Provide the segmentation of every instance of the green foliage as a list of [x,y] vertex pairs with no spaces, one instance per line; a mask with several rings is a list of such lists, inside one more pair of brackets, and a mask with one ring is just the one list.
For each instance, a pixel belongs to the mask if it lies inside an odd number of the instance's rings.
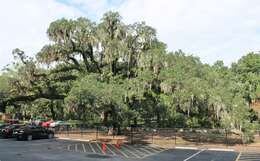
[[237,129],[246,134],[251,134],[256,127],[254,121],[260,121],[249,107],[253,101],[259,99],[260,83],[259,71],[260,65],[259,53],[250,53],[243,57],[230,68],[225,66],[223,61],[218,61],[211,66],[201,62],[199,58],[185,53],[181,50],[174,52],[167,52],[165,44],[157,39],[156,30],[143,22],[131,24],[124,24],[120,15],[116,12],[105,13],[99,24],[97,24],[85,18],[79,18],[75,20],[60,19],[51,23],[47,31],[48,38],[52,42],[45,45],[37,54],[36,59],[27,57],[22,50],[16,49],[12,52],[16,58],[15,66],[6,73],[0,76],[0,108],[5,109],[9,112],[15,112],[26,113],[35,117],[42,113],[50,115],[54,119],[75,120],[93,126],[98,123],[108,126],[118,127],[142,124],[149,127],[190,127],[195,128],[199,127],[216,128],[222,127],[228,130]]
[[2,99],[2,98],[7,96],[11,88],[9,84],[9,78],[7,74],[6,73],[1,75],[0,76],[0,97],[1,97],[0,99]]

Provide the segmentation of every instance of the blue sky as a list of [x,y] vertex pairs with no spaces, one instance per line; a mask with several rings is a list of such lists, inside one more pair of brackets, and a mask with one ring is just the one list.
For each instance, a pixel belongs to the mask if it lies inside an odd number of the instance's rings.
[[[108,10],[110,9],[119,7],[124,1],[125,0],[95,0],[97,1],[89,0],[75,0],[77,1],[69,0],[57,0],[57,2],[62,3],[68,6],[73,7],[82,12],[89,18],[90,18],[95,21],[99,21],[100,16],[100,12],[103,12],[103,10]],[[93,7],[93,4],[96,4],[96,7]],[[97,9],[97,11],[94,10]]]
[[119,11],[122,16],[125,23],[132,23],[138,21],[146,21],[147,24],[156,28],[159,39],[167,44],[169,52],[181,49],[186,52],[200,57],[202,62],[212,64],[217,60],[223,60],[226,65],[230,65],[232,62],[236,61],[242,56],[251,51],[260,51],[260,0],[9,0],[7,1],[2,1],[0,7],[0,16],[1,20],[0,31],[0,69],[13,61],[11,51],[15,48],[19,48],[25,51],[28,55],[33,56],[40,50],[43,45],[49,43],[46,33],[49,24],[53,21],[60,18],[76,18],[82,16],[92,19],[94,21],[99,21],[103,14],[110,10]]

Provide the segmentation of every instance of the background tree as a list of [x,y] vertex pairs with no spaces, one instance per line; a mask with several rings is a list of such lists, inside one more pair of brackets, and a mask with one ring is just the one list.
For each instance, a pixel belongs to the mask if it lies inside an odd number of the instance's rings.
[[43,113],[55,119],[70,120],[68,119],[79,120],[93,127],[97,123],[117,129],[119,133],[122,126],[142,125],[148,127],[196,127],[236,129],[245,132],[259,121],[257,114],[248,106],[259,99],[260,82],[259,77],[260,64],[259,53],[250,53],[243,57],[230,68],[225,66],[223,61],[216,61],[213,65],[203,64],[198,57],[187,54],[180,50],[175,52],[168,52],[164,43],[158,40],[155,29],[142,22],[127,24],[123,23],[121,16],[116,12],[106,12],[98,25],[87,18],[79,18],[74,20],[60,19],[51,23],[47,31],[47,35],[50,41],[37,53],[36,58],[27,57],[23,51],[17,48],[13,52],[16,60],[13,66],[9,68],[0,77],[0,110],[12,113],[20,113],[24,118],[35,117]]

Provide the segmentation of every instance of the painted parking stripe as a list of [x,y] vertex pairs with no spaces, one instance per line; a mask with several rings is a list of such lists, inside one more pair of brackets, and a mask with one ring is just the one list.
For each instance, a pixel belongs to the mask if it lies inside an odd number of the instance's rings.
[[121,146],[122,149],[126,149],[124,150],[126,151],[137,158],[142,158],[142,156],[137,155],[137,154],[125,146]]
[[78,142],[80,143],[70,144],[67,147],[68,151],[81,152],[87,153],[90,152],[98,154],[104,154],[116,156],[116,155],[119,156],[126,158],[136,158],[140,159],[143,158],[156,154],[165,150],[165,148],[161,148],[152,146],[143,145],[133,146],[125,144],[122,144],[120,148],[116,148],[114,145],[110,144],[106,144],[106,152],[103,152],[102,149],[102,144],[98,142],[87,142],[89,143]]
[[109,144],[108,143],[107,148],[113,155],[116,155],[116,153],[112,150],[110,145],[112,144]]
[[83,152],[86,153],[86,149],[85,144],[82,144]]
[[237,161],[248,161],[246,160],[255,161],[260,161],[260,153],[242,153],[242,151],[237,159]]
[[159,152],[161,152],[165,150],[165,148],[158,147],[152,146],[148,146],[151,148],[158,151]]
[[155,154],[153,152],[149,151],[142,147],[140,147],[137,149],[146,153],[146,155],[148,155]]
[[101,152],[101,153],[105,154],[105,153],[102,149],[101,147],[102,145],[96,142],[95,143],[96,145]]
[[114,148],[113,149],[122,155],[127,158],[129,158],[129,156],[125,153],[122,151],[118,149],[113,146],[110,146]]
[[68,145],[67,149],[68,147],[68,151],[71,151],[71,146],[73,145]]
[[238,161],[242,153],[243,152],[240,152],[236,159],[236,161]]
[[90,144],[86,143],[84,145],[86,149],[87,152],[93,153],[93,150],[91,149]]
[[123,145],[125,146],[131,150],[136,152],[137,153],[141,156],[143,157],[147,155],[147,154],[141,151],[136,149],[137,148],[133,148],[133,147],[126,144]]
[[75,144],[75,152],[79,151],[78,150],[78,144]]
[[204,149],[202,150],[201,150],[192,155],[184,160],[185,161],[187,161],[191,159],[199,154],[204,151],[206,150]]
[[237,161],[260,161],[260,154],[258,153],[240,153],[242,154],[238,157]]
[[153,152],[153,153],[157,153],[161,152],[161,150],[155,149],[151,147],[147,146],[142,147],[144,148]]
[[88,144],[90,147],[92,151],[92,152],[97,153],[93,147],[90,141]]
[[247,160],[254,161],[255,160],[260,161],[260,158],[248,157],[246,158],[240,158],[239,161],[243,161]]
[[136,156],[123,147],[121,145],[119,149],[117,148],[115,148],[119,150],[118,151],[125,153],[128,157],[129,158],[136,158]]
[[162,151],[167,150],[167,148],[164,148],[154,144],[152,144],[151,147],[159,149]]
[[121,153],[120,152],[117,148],[114,148],[116,147],[112,144],[108,144],[109,149],[115,153],[115,154],[121,156],[125,156]]

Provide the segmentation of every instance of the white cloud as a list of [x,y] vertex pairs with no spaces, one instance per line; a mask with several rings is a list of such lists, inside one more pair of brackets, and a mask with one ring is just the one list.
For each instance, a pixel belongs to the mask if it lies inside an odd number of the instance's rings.
[[127,0],[120,6],[119,10],[126,22],[131,23],[135,21],[145,21],[150,25],[156,28],[160,39],[168,44],[169,50],[176,50],[181,49],[185,51],[201,57],[203,62],[212,63],[219,59],[223,60],[228,65],[240,58],[243,55],[250,51],[256,51],[260,50],[260,0],[199,0],[147,0]]
[[[11,50],[15,48],[20,48],[26,51],[31,56],[40,50],[43,45],[47,43],[46,31],[50,22],[62,17],[69,18],[73,18],[81,16],[87,16],[92,19],[99,20],[103,13],[109,10],[119,10],[125,22],[130,23],[137,21],[145,21],[150,25],[157,29],[159,38],[168,45],[169,51],[181,49],[187,52],[201,57],[203,62],[212,63],[219,59],[224,60],[225,64],[229,64],[238,59],[243,55],[250,51],[256,51],[260,50],[260,0],[162,0],[82,0],[22,0],[9,0],[7,1],[1,1],[0,10],[0,43],[0,69],[12,60]],[[61,3],[63,1],[68,3]]]
[[53,0],[28,0],[24,1],[16,0],[10,0],[6,1],[1,1],[0,10],[0,21],[1,19],[0,28],[0,43],[1,41],[0,50],[0,69],[4,66],[12,61],[12,55],[11,53],[14,48],[19,48],[25,51],[28,55],[32,56],[33,55],[40,50],[42,46],[48,42],[46,33],[49,23],[59,18],[65,17],[70,18],[82,16],[83,14],[74,8],[64,5]]

